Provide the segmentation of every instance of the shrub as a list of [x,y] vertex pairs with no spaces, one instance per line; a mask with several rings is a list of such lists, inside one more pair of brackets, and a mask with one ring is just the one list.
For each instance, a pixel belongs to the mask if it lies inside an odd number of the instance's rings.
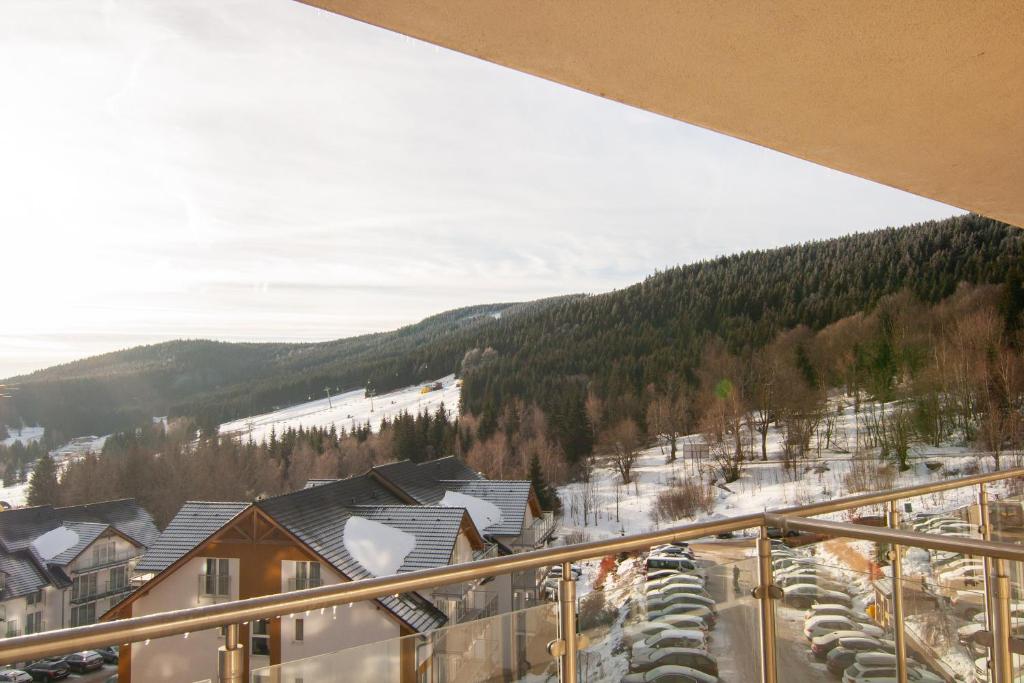
[[713,512],[714,494],[711,484],[703,485],[690,479],[678,483],[668,490],[659,493],[650,514],[651,518],[655,523],[670,522],[684,518],[691,518],[702,512],[709,513]]

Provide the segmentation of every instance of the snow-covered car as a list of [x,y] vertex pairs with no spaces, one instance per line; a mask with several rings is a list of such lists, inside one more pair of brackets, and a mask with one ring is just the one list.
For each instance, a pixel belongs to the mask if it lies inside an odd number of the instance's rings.
[[971,589],[977,589],[984,585],[984,567],[977,565],[965,565],[951,570],[940,573],[936,578],[936,583],[942,588],[948,590]]
[[952,521],[937,525],[931,528],[930,533],[935,533],[943,535],[964,533],[967,534],[973,534],[977,532],[977,526],[965,522],[957,521]]
[[713,613],[717,613],[716,601],[709,597],[686,593],[677,593],[667,596],[663,596],[652,598],[648,596],[647,603],[647,607],[649,611],[655,611],[664,609],[671,605],[686,604],[693,605],[704,606],[711,610]]
[[840,638],[839,645],[831,650],[826,657],[826,666],[829,671],[838,677],[843,675],[844,671],[855,662],[856,658],[859,654],[868,653],[895,654],[895,644],[891,641],[865,637]]
[[654,555],[647,558],[645,563],[646,571],[662,569],[667,569],[685,572],[695,572],[697,567],[693,560],[685,557],[677,557],[661,555]]
[[796,565],[814,566],[821,563],[814,558],[793,555],[776,558],[772,560],[773,571],[777,572]]
[[[555,565],[550,567],[547,573],[547,576],[555,578],[562,578],[562,565]],[[582,575],[583,571],[580,566],[575,564],[571,566],[571,571],[575,579],[579,579]]]
[[880,637],[885,634],[882,628],[869,624],[860,623],[844,617],[832,616],[822,616],[813,618],[805,622],[803,633],[808,640],[812,640],[816,637],[835,631],[860,631],[871,637]]
[[662,631],[669,629],[696,630],[707,631],[708,626],[700,616],[690,615],[668,615],[656,621],[640,621],[623,628],[623,640],[627,645],[631,645],[635,642],[644,640]]
[[646,590],[659,590],[667,587],[679,585],[688,586],[695,586],[703,588],[706,584],[705,578],[695,574],[676,573],[671,576],[661,578],[647,581],[646,586]]
[[949,598],[953,613],[962,619],[969,620],[979,613],[985,611],[985,597],[983,592],[957,590]]
[[833,615],[836,616],[844,616],[856,621],[870,623],[871,619],[867,614],[857,611],[853,608],[838,604],[824,603],[820,603],[812,606],[806,611],[804,616],[806,621],[815,616]]
[[833,648],[837,647],[841,638],[848,637],[862,637],[866,635],[862,630],[840,630],[826,633],[816,637],[811,640],[811,653],[818,659],[824,659]]
[[927,533],[933,528],[946,523],[962,523],[962,520],[958,518],[947,516],[933,516],[913,524],[913,529],[918,532]]
[[[975,616],[972,623],[958,628],[957,633],[958,641],[962,644],[970,649],[977,655],[987,652],[987,647],[978,640],[978,635],[985,630],[985,614],[982,612]],[[1011,632],[1013,637],[1018,638],[1024,636],[1024,618],[1015,615],[1011,617]]]
[[[896,658],[894,654],[879,652],[864,652],[857,655],[853,662],[843,673],[842,679],[844,683],[893,683],[897,682],[896,673]],[[919,666],[907,665],[908,682],[917,683],[939,683],[942,678]]]
[[827,590],[842,592],[846,586],[828,577],[818,574],[813,573],[809,574],[800,573],[776,578],[774,583],[783,589],[789,586],[800,584],[810,584],[819,586]]
[[675,584],[656,589],[647,589],[646,594],[648,599],[657,598],[668,598],[673,595],[684,594],[700,595],[710,599],[710,595],[706,591],[703,586],[692,584]]
[[682,557],[686,557],[692,560],[695,556],[693,550],[688,547],[683,547],[670,544],[665,545],[661,545],[651,548],[650,553],[652,555],[658,555]]
[[646,572],[646,580],[649,582],[686,574],[676,569],[659,569]]
[[28,673],[19,669],[6,668],[4,669],[0,669],[0,681],[5,683],[9,682],[16,683],[30,683],[34,678]]
[[631,673],[621,679],[621,683],[716,683],[718,678],[688,667],[672,665],[666,665],[641,673]]
[[979,558],[966,558],[959,554],[955,554],[944,562],[940,562],[932,561],[933,572],[937,574],[958,569],[967,566],[975,566],[984,567],[984,561]]
[[707,650],[707,635],[705,631],[694,629],[676,629],[672,628],[661,631],[641,641],[634,642],[633,653],[636,657],[645,650],[653,648],[682,647],[702,649]]
[[662,621],[667,617],[683,615],[688,616],[695,616],[701,618],[709,629],[714,628],[717,618],[716,613],[707,607],[702,605],[683,603],[676,603],[662,609],[649,612],[647,616],[648,620],[653,621]]
[[789,586],[783,589],[785,602],[791,606],[806,609],[816,603],[831,603],[840,604],[848,607],[852,606],[851,598],[845,593],[837,591],[828,590],[813,584],[802,583]]
[[635,655],[630,663],[631,672],[646,672],[661,666],[672,665],[688,667],[716,677],[718,676],[718,667],[717,660],[705,650],[694,648],[668,647],[641,651]]

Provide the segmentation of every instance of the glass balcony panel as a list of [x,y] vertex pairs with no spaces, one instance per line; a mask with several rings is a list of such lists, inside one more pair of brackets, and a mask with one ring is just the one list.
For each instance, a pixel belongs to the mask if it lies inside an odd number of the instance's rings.
[[252,683],[292,683],[297,680],[330,683],[355,683],[364,681],[378,683],[403,683],[415,671],[415,680],[421,683],[471,683],[486,681],[529,681],[533,683],[557,679],[557,663],[546,651],[547,644],[557,636],[557,606],[551,603],[438,629],[427,634],[407,636],[340,650],[259,669],[252,671]]
[[585,573],[595,587],[584,591],[579,600],[579,626],[591,643],[580,655],[579,666],[581,680],[617,683],[627,675],[640,676],[660,666],[682,665],[727,681],[754,681],[760,679],[760,639],[758,602],[749,594],[757,580],[757,560],[745,556],[753,548],[750,542],[733,541],[693,543],[696,571],[675,572],[651,570],[650,581],[645,570],[645,555],[625,558],[609,557],[599,561],[595,572],[588,567]]

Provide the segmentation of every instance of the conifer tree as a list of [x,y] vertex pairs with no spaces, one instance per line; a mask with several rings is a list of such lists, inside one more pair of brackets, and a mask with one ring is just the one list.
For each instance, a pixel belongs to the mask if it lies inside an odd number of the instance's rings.
[[37,461],[30,481],[28,493],[28,505],[33,506],[59,504],[59,486],[55,464],[49,455],[45,455]]

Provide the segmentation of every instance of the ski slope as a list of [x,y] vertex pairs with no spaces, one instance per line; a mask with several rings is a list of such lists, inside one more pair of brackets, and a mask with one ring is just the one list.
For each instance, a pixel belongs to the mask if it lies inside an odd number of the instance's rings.
[[[392,418],[402,412],[416,413],[426,409],[433,413],[442,402],[451,415],[458,411],[460,389],[453,374],[443,378],[376,396],[372,400],[365,397],[363,388],[297,405],[279,410],[222,424],[219,429],[221,434],[236,435],[259,442],[269,437],[273,429],[278,435],[289,428],[334,427],[348,429],[369,422],[374,430],[378,429],[383,418]],[[431,385],[439,381],[443,388],[425,394],[421,393],[422,387]]]

